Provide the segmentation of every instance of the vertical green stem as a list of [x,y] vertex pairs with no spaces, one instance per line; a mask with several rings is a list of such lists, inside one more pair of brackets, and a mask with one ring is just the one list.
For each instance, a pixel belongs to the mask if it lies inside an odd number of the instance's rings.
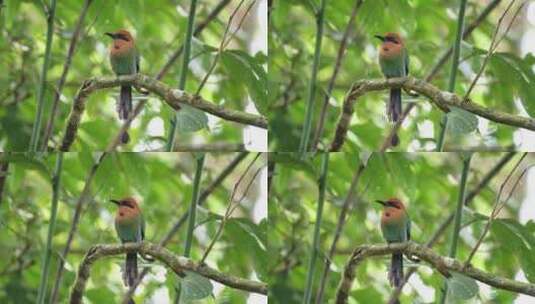
[[[189,210],[188,219],[188,227],[187,234],[184,247],[184,256],[189,258],[191,250],[193,238],[193,231],[195,226],[196,216],[196,210],[198,203],[200,184],[203,167],[204,163],[205,155],[203,154],[197,157],[197,161],[196,172],[194,177],[192,193],[192,197]],[[177,291],[175,299],[175,303],[180,303],[181,287],[179,284]]]
[[308,86],[307,105],[305,115],[305,119],[301,136],[299,150],[301,156],[302,158],[307,150],[311,131],[312,120],[314,109],[315,94],[317,73],[319,66],[324,24],[324,13],[326,4],[326,0],[321,0],[319,11],[317,12],[316,21],[317,25],[315,49],[311,74]]
[[311,254],[309,262],[305,293],[303,299],[303,304],[307,304],[311,302],[312,287],[314,279],[315,263],[318,253],[319,242],[320,232],[326,187],[326,183],[328,168],[329,152],[324,152],[322,157],[321,170],[320,177],[318,183],[319,193],[317,210],[315,226],[314,231],[313,242],[311,248]]
[[[185,89],[188,71],[188,67],[190,59],[192,39],[193,36],[195,16],[196,12],[197,0],[191,0],[190,9],[188,19],[188,25],[184,45],[184,50],[183,59],[178,89],[183,90]],[[178,114],[175,112],[175,116],[171,124],[171,128],[168,139],[166,150],[172,152],[175,145],[175,140],[177,125]]]
[[51,48],[53,37],[54,20],[55,16],[56,4],[56,0],[51,0],[49,8],[47,12],[47,32],[46,45],[39,85],[38,89],[37,110],[31,136],[29,147],[29,152],[36,152],[40,134],[41,130],[42,118],[44,110],[44,98],[47,75],[48,68],[50,62]]
[[37,304],[43,304],[45,301],[46,289],[48,278],[49,269],[52,250],[52,240],[55,228],[58,205],[59,192],[63,159],[63,152],[59,152],[57,156],[54,174],[52,182],[53,189],[50,220],[49,223],[46,247],[43,254],[41,275],[39,288],[38,293],[38,297]]
[[[457,32],[453,52],[452,62],[449,81],[448,90],[450,92],[454,92],[455,86],[456,76],[459,63],[460,51],[462,38],[463,34],[465,11],[467,0],[461,0],[459,11],[457,27]],[[447,113],[444,113],[441,122],[441,128],[437,142],[436,152],[437,151],[442,153],[443,149],[448,122],[448,118]]]
[[[462,210],[464,206],[467,180],[468,175],[469,171],[472,154],[470,153],[464,156],[463,164],[463,168],[460,182],[460,186],[457,205],[454,220],[454,228],[452,233],[452,237],[449,254],[449,257],[455,258],[456,254],[458,241],[461,228]],[[443,304],[446,300],[448,287],[446,281],[444,284],[441,302]]]

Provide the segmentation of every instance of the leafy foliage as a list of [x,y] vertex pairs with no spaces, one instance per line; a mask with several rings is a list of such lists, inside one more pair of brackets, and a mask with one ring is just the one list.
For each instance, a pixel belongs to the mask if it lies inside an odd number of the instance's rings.
[[[71,251],[66,260],[66,269],[61,286],[59,303],[66,302],[80,262],[90,246],[99,243],[118,243],[114,226],[115,205],[108,200],[131,196],[139,198],[146,223],[146,240],[157,244],[184,213],[188,211],[192,193],[192,183],[195,166],[195,155],[188,153],[118,153],[106,156],[97,171],[92,183],[91,192],[94,196],[84,207]],[[9,171],[0,206],[0,225],[5,233],[0,234],[0,303],[34,303],[40,276],[42,252],[44,248],[50,215],[51,182],[50,177],[55,161],[55,154],[34,155],[2,154],[0,161],[9,161]],[[206,263],[222,272],[245,278],[265,278],[267,259],[267,221],[253,211],[262,200],[259,196],[261,183],[255,181],[223,231],[222,236],[208,256]],[[54,282],[60,252],[65,245],[75,208],[89,170],[100,154],[94,153],[66,153],[64,159],[57,223],[53,241],[52,263],[48,291]],[[99,260],[92,268],[86,296],[88,303],[119,302],[125,290],[121,278],[121,269],[125,257],[118,256],[113,258]],[[161,302],[166,295],[173,296],[179,280],[174,273],[158,263],[145,262],[139,259],[140,267],[150,266],[150,275],[145,278],[135,297],[136,302],[154,301]],[[225,213],[233,187],[251,159],[251,154],[209,195],[200,209],[200,214],[210,213],[215,220]],[[181,280],[185,299],[205,299],[194,303],[211,303],[219,297],[221,289],[212,289],[211,281],[191,273]],[[194,236],[191,258],[197,261],[201,258],[208,243],[214,236],[220,224],[218,220],[205,221],[206,216],[199,216]],[[207,154],[201,185],[201,193],[219,175],[221,171],[236,155],[232,153],[220,154]],[[182,253],[187,228],[184,224],[165,247],[178,255]],[[225,291],[225,298],[235,299],[236,303],[245,302],[250,294],[239,290]],[[244,180],[252,178],[248,173]],[[217,298],[211,298],[212,291]]]
[[[93,77],[113,75],[109,62],[107,49],[110,41],[104,33],[124,28],[134,33],[141,58],[140,69],[142,73],[156,77],[175,51],[182,47],[187,25],[187,13],[189,2],[172,3],[165,1],[113,1],[93,0],[88,10],[60,99],[58,113],[49,145],[55,149],[61,141],[76,92],[84,81]],[[46,35],[46,17],[42,6],[50,1],[15,1],[3,2],[0,14],[0,49],[4,55],[0,60],[0,65],[4,71],[0,77],[0,134],[0,149],[7,151],[27,151],[36,108],[36,89],[41,69]],[[257,35],[263,35],[253,9],[246,18],[241,30],[230,42],[223,57],[230,55],[236,59],[220,61],[200,94],[206,99],[233,109],[244,111],[250,97],[260,107],[265,108],[266,89],[265,52],[249,52]],[[121,125],[115,110],[119,89],[115,88],[98,92],[89,98],[72,151],[88,150],[93,151],[103,150],[118,132]],[[50,66],[45,94],[45,122],[49,117],[56,88],[62,73],[72,36],[82,8],[85,1],[69,0],[57,2],[55,25]],[[155,95],[149,95],[147,104],[131,126],[131,142],[123,149],[129,151],[143,151],[163,148],[174,111]],[[225,142],[236,145],[244,142],[242,131],[245,126],[212,117],[209,131],[190,132],[207,129],[207,115],[185,108],[179,115],[180,145]],[[185,90],[194,94],[214,60],[229,17],[235,6],[229,3],[205,28],[194,41],[187,83]],[[162,81],[172,87],[178,86],[182,57],[178,57],[163,76]],[[195,25],[203,23],[221,0],[199,1]],[[138,92],[133,90],[134,104],[138,101]],[[245,83],[248,90],[239,89]]]
[[[325,127],[319,147],[327,147],[332,140],[345,95],[355,81],[370,78],[383,78],[377,62],[377,48],[379,41],[373,38],[375,34],[397,31],[404,37],[410,56],[410,75],[422,79],[431,71],[444,51],[452,46],[455,38],[458,6],[457,2],[431,1],[363,1],[357,13],[333,90],[330,94],[326,112]],[[316,33],[315,14],[319,1],[275,1],[270,19],[268,116],[270,123],[270,146],[272,151],[297,151],[296,142],[304,123],[306,90],[310,75]],[[519,115],[525,112],[535,117],[533,89],[534,79],[533,66],[535,62],[533,55],[518,47],[520,41],[528,38],[528,29],[519,22],[515,22],[506,38],[501,43],[497,53],[492,56],[478,83],[470,96],[474,102],[489,108]],[[343,151],[376,150],[381,146],[392,124],[387,121],[385,107],[388,96],[387,90],[360,97],[356,105]],[[326,8],[324,37],[322,45],[316,95],[313,127],[317,127],[328,84],[334,71],[340,45],[356,0],[329,1]],[[454,110],[446,139],[446,149],[493,146],[503,147],[523,144],[512,140],[517,129],[504,125],[491,123],[487,126],[482,119]],[[404,151],[433,151],[440,128],[442,112],[420,97],[413,98],[403,93],[403,107],[414,101],[417,105],[403,124],[400,133],[401,145],[395,150]],[[502,2],[472,33],[463,43],[455,93],[463,97],[482,64],[499,18],[507,5]],[[431,82],[443,90],[447,89],[451,62],[447,61]],[[472,23],[489,2],[475,2],[469,4],[465,15],[466,26]],[[505,18],[501,34],[509,22]],[[520,100],[522,104],[515,103],[516,98]]]
[[[362,244],[384,243],[380,230],[380,206],[372,202],[378,199],[399,198],[406,204],[411,220],[412,240],[421,244],[426,243],[456,206],[463,159],[462,153],[373,153],[368,158],[366,154],[332,153],[329,165],[330,170],[327,179],[327,194],[320,236],[320,260],[317,267],[314,290],[318,290],[324,262],[331,246],[339,216],[351,182],[360,162],[364,162],[366,166],[355,189],[355,196],[350,202],[350,209],[333,257],[326,285],[323,302],[332,303],[344,268],[353,249]],[[319,168],[320,155],[301,160],[293,153],[279,153],[269,156],[274,168],[269,205],[270,232],[268,255],[275,257],[269,260],[270,301],[274,303],[301,303],[307,274],[307,262],[310,254],[318,195],[317,173],[309,168]],[[522,190],[517,190],[492,225],[490,230],[472,261],[472,265],[490,273],[518,280],[517,274],[522,271],[528,281],[533,282],[533,243],[535,236],[535,225],[533,221],[520,220],[520,209],[529,206],[530,202]],[[457,254],[457,260],[465,261],[484,229],[501,185],[519,156],[512,159],[471,202],[464,210]],[[350,303],[386,303],[392,290],[387,279],[387,269],[390,263],[390,257],[368,258],[357,267],[355,280],[350,293]],[[400,300],[404,303],[435,303],[439,299],[445,278],[437,271],[422,263],[405,287]],[[465,299],[477,297],[483,302],[504,301],[513,303],[518,294],[492,288],[492,292],[478,290],[478,285],[473,280],[454,273],[449,281],[451,300]],[[475,189],[486,173],[503,157],[504,153],[477,153],[472,156],[472,164],[468,177],[467,189],[468,193]],[[444,256],[448,255],[453,224],[439,238],[433,250]],[[533,163],[535,159],[530,154],[511,179],[516,180],[523,167]],[[506,185],[503,196],[508,197],[511,185]],[[406,260],[405,269],[416,264]],[[522,181],[518,189],[530,186]]]

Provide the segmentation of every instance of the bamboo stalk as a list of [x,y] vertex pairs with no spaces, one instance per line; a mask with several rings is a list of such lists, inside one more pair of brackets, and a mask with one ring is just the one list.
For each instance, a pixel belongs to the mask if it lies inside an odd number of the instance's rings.
[[329,153],[325,151],[322,156],[321,170],[320,177],[318,182],[318,186],[319,192],[315,226],[314,231],[313,242],[311,246],[311,255],[309,261],[306,285],[305,293],[303,299],[303,304],[309,304],[311,301],[312,290],[313,280],[314,282],[315,262],[318,254],[319,238],[320,230],[322,219],[327,177]]
[[[178,89],[184,91],[186,83],[190,58],[191,48],[194,26],[195,15],[196,13],[197,0],[192,0],[190,6],[187,31],[185,39],[184,48],[184,52],[182,65]],[[178,112],[176,112],[173,120],[171,124],[171,128],[166,148],[167,151],[171,152],[175,145],[175,141],[177,126]]]
[[41,273],[40,283],[38,293],[37,304],[43,304],[45,301],[45,297],[47,289],[48,277],[50,267],[50,263],[52,252],[52,240],[54,233],[56,223],[60,185],[63,160],[63,152],[59,152],[57,155],[55,168],[54,175],[52,181],[52,191],[51,212],[48,230],[47,240],[45,249],[43,255],[43,263]]
[[305,119],[301,136],[299,150],[301,157],[303,157],[308,147],[308,142],[310,137],[313,113],[314,111],[314,106],[316,85],[317,73],[319,67],[324,23],[324,13],[327,0],[321,0],[320,7],[316,16],[316,22],[317,24],[315,49],[311,75],[308,86],[307,105],[305,115]]
[[39,84],[37,98],[37,112],[36,114],[29,145],[29,152],[36,152],[39,139],[41,132],[42,119],[44,110],[44,105],[45,101],[44,98],[46,82],[47,78],[47,74],[50,62],[51,53],[51,49],[54,31],[54,24],[56,5],[56,0],[51,0],[50,5],[46,12],[47,14],[47,34],[45,51],[40,79]]
[[[467,0],[461,0],[459,11],[458,21],[457,26],[457,31],[456,38],[453,51],[452,64],[450,74],[448,89],[449,92],[454,92],[455,86],[456,76],[459,63],[460,51],[462,38],[463,34],[464,22],[465,11]],[[437,142],[436,152],[441,152],[443,151],[444,144],[446,131],[447,131],[448,119],[447,113],[442,115],[441,128]]]
[[[457,205],[454,220],[454,229],[452,233],[452,238],[450,246],[449,257],[455,258],[456,254],[458,241],[461,228],[462,210],[464,205],[466,194],[465,196],[467,180],[472,154],[470,153],[466,155],[463,161],[463,168],[460,182],[460,186]],[[441,303],[444,304],[446,300],[447,296],[448,285],[445,281],[442,291]]]

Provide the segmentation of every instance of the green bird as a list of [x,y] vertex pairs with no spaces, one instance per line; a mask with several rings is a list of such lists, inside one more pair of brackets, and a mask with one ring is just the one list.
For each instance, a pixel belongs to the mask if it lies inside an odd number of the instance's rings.
[[[118,205],[118,209],[115,218],[115,229],[122,243],[135,242],[142,242],[144,239],[145,224],[143,216],[136,200],[131,197],[120,200],[115,200],[113,199],[110,201]],[[138,275],[137,262],[137,253],[127,253],[126,256],[125,269],[123,279],[126,286],[132,286],[134,283]]]
[[[376,202],[384,206],[381,221],[381,228],[384,239],[389,243],[406,242],[410,240],[410,230],[411,222],[405,207],[403,203],[398,198],[391,198],[386,201],[377,200]],[[393,253],[391,261],[391,266],[389,270],[388,277],[390,284],[396,287],[401,285],[403,277],[403,257],[401,253]]]
[[[383,75],[387,78],[404,77],[408,75],[409,71],[409,59],[408,52],[401,37],[398,33],[394,33],[388,32],[384,36],[376,35],[374,36],[382,41],[381,45],[379,47],[379,62]],[[390,95],[387,113],[390,120],[395,123],[399,120],[402,112],[401,89],[399,88],[390,89]],[[395,133],[391,141],[392,146],[397,146],[399,143],[399,137]]]
[[[112,69],[117,76],[135,74],[139,72],[139,54],[137,50],[133,36],[126,30],[122,29],[112,33],[104,33],[114,39],[110,47],[110,61]],[[131,86],[125,85],[121,87],[119,102],[117,106],[118,115],[121,120],[127,120],[133,112],[132,101],[132,93]],[[128,133],[124,132],[121,139],[122,143],[127,143],[129,139]]]

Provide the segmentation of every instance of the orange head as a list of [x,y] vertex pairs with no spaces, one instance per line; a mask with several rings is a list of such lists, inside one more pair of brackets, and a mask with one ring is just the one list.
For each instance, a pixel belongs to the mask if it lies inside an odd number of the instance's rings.
[[404,41],[398,33],[392,32],[386,32],[384,36],[378,35],[373,36],[382,41],[382,43],[379,47],[379,52],[381,57],[386,57],[395,56],[399,55],[404,47]]
[[113,39],[113,42],[109,49],[113,52],[111,53],[116,52],[123,49],[128,49],[134,46],[134,39],[132,35],[131,35],[129,31],[122,29],[119,30],[115,32],[110,32],[104,33],[109,36]]
[[383,223],[391,221],[395,221],[405,217],[406,213],[404,204],[400,200],[396,198],[391,198],[386,201],[376,200],[376,202],[384,206],[383,215],[382,213],[381,222]]
[[114,203],[119,207],[116,214],[116,219],[126,219],[136,217],[141,213],[141,211],[136,200],[132,197],[128,197],[120,200],[111,199],[110,201]]

